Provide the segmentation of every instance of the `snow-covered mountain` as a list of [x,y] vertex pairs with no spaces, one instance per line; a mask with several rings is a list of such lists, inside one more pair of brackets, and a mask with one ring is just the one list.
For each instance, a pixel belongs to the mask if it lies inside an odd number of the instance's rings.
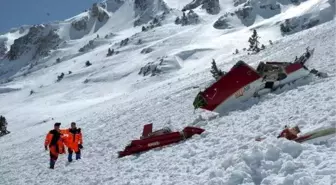
[[[176,0],[106,0],[101,3],[95,4],[85,12],[65,20],[42,25],[23,26],[0,36],[0,114],[5,116],[9,122],[8,129],[11,133],[0,138],[0,184],[8,185],[19,184],[142,184],[277,185],[336,185],[335,137],[317,146],[306,143],[301,144],[275,138],[285,125],[299,125],[303,133],[314,129],[336,126],[335,46],[336,30],[334,17],[335,11],[335,0],[325,0],[289,1],[285,0],[267,1],[254,0],[246,1],[210,0],[183,2]],[[302,53],[308,45],[316,50],[308,66],[329,73],[329,78],[321,79],[315,78],[307,84],[279,93],[266,95],[244,109],[233,111],[222,117],[200,110],[194,111],[192,102],[199,91],[213,81],[210,72],[211,62],[214,58],[220,68],[227,72],[239,59],[254,66],[260,61],[280,61],[289,62]],[[179,130],[188,125],[195,125],[204,128],[206,132],[182,143],[146,152],[140,155],[117,159],[117,151],[122,150],[131,139],[139,138],[144,124],[152,121],[155,130],[169,125],[174,130]],[[66,156],[60,156],[54,171],[48,169],[49,153],[44,151],[43,143],[45,135],[52,127],[55,121],[62,122],[62,127],[68,127],[73,120],[82,128],[84,136],[83,159],[67,165]],[[252,33],[251,29],[256,29],[266,49],[257,54],[250,55],[243,49],[248,47],[248,39]],[[255,142],[255,136],[268,136],[263,142]],[[232,55],[237,48],[240,53]]]

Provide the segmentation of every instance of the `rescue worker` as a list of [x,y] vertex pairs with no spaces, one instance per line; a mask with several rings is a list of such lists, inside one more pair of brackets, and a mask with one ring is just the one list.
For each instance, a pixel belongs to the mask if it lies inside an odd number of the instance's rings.
[[289,128],[286,126],[285,125],[285,129],[281,132],[277,138],[279,138],[283,137],[289,140],[293,140],[297,138],[298,137],[297,135],[301,132],[298,126],[292,127],[294,128]]
[[66,141],[68,149],[68,161],[71,162],[72,162],[72,155],[74,151],[76,155],[76,160],[81,159],[81,149],[84,147],[82,146],[83,142],[82,137],[81,128],[77,128],[75,122],[72,122],[71,124],[71,128],[64,130],[64,132],[67,136],[67,141]]
[[61,132],[60,127],[61,123],[58,122],[54,124],[54,129],[49,131],[49,132],[46,137],[44,145],[45,146],[45,150],[48,150],[48,146],[49,146],[50,156],[50,169],[54,169],[55,164],[57,160],[59,154],[65,154],[64,141],[63,135]]

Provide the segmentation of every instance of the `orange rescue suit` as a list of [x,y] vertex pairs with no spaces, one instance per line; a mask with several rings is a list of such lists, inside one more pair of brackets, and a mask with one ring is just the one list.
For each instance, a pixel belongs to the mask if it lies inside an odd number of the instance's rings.
[[55,156],[58,156],[58,154],[63,154],[65,153],[64,144],[64,139],[62,133],[56,130],[52,130],[47,134],[44,145],[47,146],[49,146],[50,153]]
[[61,131],[64,135],[66,139],[65,138],[65,143],[67,147],[77,152],[79,151],[79,144],[82,145],[83,143],[81,129],[79,128],[74,128],[76,129],[68,128],[70,129],[61,130]]

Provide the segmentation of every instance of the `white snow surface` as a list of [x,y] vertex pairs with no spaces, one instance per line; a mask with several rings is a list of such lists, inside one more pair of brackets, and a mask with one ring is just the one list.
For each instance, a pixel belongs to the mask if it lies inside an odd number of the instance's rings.
[[[206,15],[203,10],[197,10],[202,20],[202,24],[182,27],[173,23],[174,15],[168,15],[163,26],[141,33],[141,27],[131,28],[131,16],[121,16],[130,10],[130,4],[128,0],[113,15],[111,19],[96,32],[88,34],[77,40],[68,40],[60,49],[53,51],[50,56],[39,60],[32,68],[8,69],[18,71],[12,81],[0,85],[0,114],[7,118],[10,134],[0,137],[0,185],[26,185],[35,184],[52,185],[56,184],[152,185],[336,185],[336,138],[332,137],[320,144],[297,143],[276,137],[285,125],[300,125],[302,133],[317,129],[336,126],[336,74],[335,51],[336,27],[334,20],[289,36],[281,37],[279,28],[276,22],[287,18],[286,12],[256,23],[250,27],[238,28],[229,32],[215,29],[211,26],[221,15]],[[261,61],[293,61],[296,55],[302,54],[307,46],[315,49],[314,55],[307,65],[329,74],[325,79],[314,78],[308,83],[279,93],[266,95],[243,110],[233,111],[222,117],[210,112],[199,110],[194,111],[192,103],[199,90],[213,82],[210,71],[211,59],[214,58],[221,69],[227,71],[240,59],[254,66]],[[117,158],[117,151],[123,150],[130,140],[139,138],[142,132],[143,124],[153,122],[154,130],[167,126],[175,130],[181,130],[186,126],[191,125],[205,128],[205,132],[181,143],[122,158]],[[68,164],[64,154],[59,157],[54,170],[48,169],[49,153],[44,150],[43,143],[46,135],[56,121],[61,122],[63,128],[69,127],[71,121],[75,121],[82,129],[84,142],[81,160]],[[169,66],[169,70],[155,76],[138,76],[139,69],[149,62],[154,62],[165,55],[175,64]],[[267,49],[256,55],[249,55],[241,49],[248,46],[247,40],[252,33],[250,29],[256,27]],[[318,5],[324,0],[310,0],[302,4],[288,9],[292,16],[300,16],[309,2]],[[86,53],[78,53],[78,49],[82,47],[98,34],[102,37],[97,40],[98,46]],[[179,8],[186,4],[176,0],[167,1],[168,6]],[[131,38],[128,45],[119,48],[119,42],[127,37]],[[107,57],[107,48],[114,48],[119,54]],[[140,54],[141,49],[152,47],[152,53]],[[6,35],[14,38],[26,32],[15,32]],[[260,143],[255,141],[255,136],[268,137]],[[57,75],[65,73],[64,79],[56,83]],[[114,33],[112,38],[103,39],[104,35]],[[231,55],[237,47],[241,52],[237,55]],[[66,30],[61,30],[64,38],[68,37]],[[93,64],[88,67],[84,65],[88,60]],[[55,63],[56,58],[61,58],[61,63]],[[273,45],[268,45],[268,40],[273,40]],[[35,94],[29,95],[30,90],[34,90]],[[138,44],[138,39],[142,39],[142,44]],[[8,68],[16,65],[8,64]]]

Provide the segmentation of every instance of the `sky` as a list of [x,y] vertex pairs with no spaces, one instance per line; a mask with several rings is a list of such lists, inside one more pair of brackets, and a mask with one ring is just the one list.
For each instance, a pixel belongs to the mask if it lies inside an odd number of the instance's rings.
[[22,25],[30,25],[44,23],[57,20],[63,20],[78,14],[87,9],[91,7],[94,2],[101,2],[101,0],[1,0],[0,5],[0,35],[6,33],[12,28],[18,27]]

